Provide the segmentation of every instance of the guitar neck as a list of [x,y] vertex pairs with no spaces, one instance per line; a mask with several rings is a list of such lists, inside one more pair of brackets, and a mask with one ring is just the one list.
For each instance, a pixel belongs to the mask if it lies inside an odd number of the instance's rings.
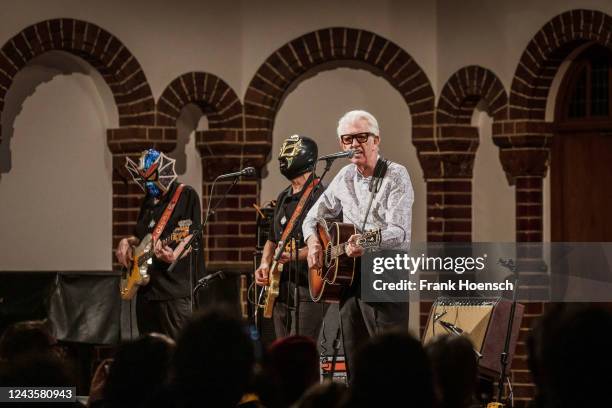
[[[151,247],[151,249],[143,254],[139,259],[139,265],[142,265],[154,256],[154,247]],[[161,245],[164,246],[180,241],[180,239],[174,238],[172,235],[162,240],[161,241]]]
[[[347,242],[342,243],[331,247],[331,258],[336,258],[346,254],[346,249],[349,244],[348,240]],[[363,237],[358,239],[356,243],[359,247],[360,246],[365,249],[371,248],[377,246],[378,242],[372,244],[368,243],[367,234],[374,235],[380,232],[374,232],[372,233],[366,233]]]

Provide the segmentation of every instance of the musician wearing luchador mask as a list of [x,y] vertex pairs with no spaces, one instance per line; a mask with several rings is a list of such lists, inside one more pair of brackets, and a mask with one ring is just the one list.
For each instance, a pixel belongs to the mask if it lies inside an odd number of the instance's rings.
[[[187,250],[172,272],[168,272],[169,267],[178,257],[193,231],[200,229],[201,219],[200,201],[196,192],[192,187],[178,183],[175,168],[175,160],[154,149],[149,149],[141,153],[138,164],[127,157],[125,168],[129,171],[137,185],[146,193],[141,205],[133,235],[123,238],[119,243],[116,250],[116,256],[119,262],[127,268],[131,267],[133,257],[132,249],[150,233],[153,237],[154,256],[148,268],[150,279],[148,284],[138,289],[136,305],[137,322],[140,334],[155,332],[166,334],[175,338],[192,313],[191,291],[192,279],[197,279],[192,274]],[[203,257],[196,260],[199,264],[197,270],[203,272]]]
[[[269,285],[269,275],[274,253],[285,228],[288,224],[304,192],[308,190],[308,186],[314,181],[313,170],[317,160],[318,151],[317,144],[311,139],[305,136],[293,135],[285,140],[280,150],[278,157],[280,173],[292,183],[278,195],[273,220],[263,252],[261,262],[255,273],[256,283],[261,286]],[[283,265],[280,284],[280,294],[274,306],[273,317],[275,332],[278,338],[296,333],[295,311],[293,310],[296,279],[299,296],[299,334],[318,339],[323,318],[327,309],[327,305],[312,302],[309,293],[308,284],[307,249],[302,238],[297,246],[297,251],[284,250],[279,260]],[[312,190],[314,195],[307,206],[303,208],[303,216],[324,190],[323,185]],[[298,253],[298,271],[294,270],[295,262],[290,258]],[[302,225],[297,225],[296,230],[300,229]]]

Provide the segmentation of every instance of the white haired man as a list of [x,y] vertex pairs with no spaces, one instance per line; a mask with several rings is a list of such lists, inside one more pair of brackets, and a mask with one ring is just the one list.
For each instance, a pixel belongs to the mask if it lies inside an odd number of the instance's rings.
[[[370,213],[366,216],[370,203],[371,193],[369,188],[377,163],[381,159],[379,154],[380,136],[378,122],[370,113],[360,110],[347,112],[339,121],[337,131],[340,145],[343,150],[353,149],[355,153],[351,159],[351,163],[341,169],[309,211],[303,224],[303,234],[307,242],[308,250],[307,260],[309,267],[323,267],[323,254],[321,244],[316,232],[317,220],[337,217],[342,212],[343,222],[354,224],[359,230],[367,216],[364,231],[380,228],[382,237],[381,248],[386,249],[408,250],[410,245],[412,209],[414,194],[409,175],[405,167],[396,163],[390,162],[372,204]],[[353,286],[344,292],[340,303],[340,316],[345,356],[348,370],[353,361],[356,348],[369,337],[391,328],[399,327],[407,330],[408,310],[408,303],[375,303],[365,302],[361,299],[360,286],[360,277],[356,277]],[[361,256],[364,250],[355,244],[355,239],[359,236],[355,235],[348,240],[347,255],[353,257]]]

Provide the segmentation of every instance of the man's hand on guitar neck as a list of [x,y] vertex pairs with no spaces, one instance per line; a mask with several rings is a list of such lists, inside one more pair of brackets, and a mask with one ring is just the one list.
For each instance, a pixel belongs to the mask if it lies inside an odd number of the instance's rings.
[[362,255],[363,255],[364,251],[363,247],[357,245],[357,241],[361,236],[361,234],[353,234],[355,235],[351,235],[351,236],[347,242],[346,248],[346,252],[347,256],[352,257],[358,257]]
[[[161,240],[156,240],[154,247],[154,253],[156,258],[164,262],[169,263],[173,263],[178,257],[183,248],[192,236],[189,235],[183,239],[175,249],[173,249]],[[184,252],[182,258],[183,258],[192,251],[190,247],[188,250]]]

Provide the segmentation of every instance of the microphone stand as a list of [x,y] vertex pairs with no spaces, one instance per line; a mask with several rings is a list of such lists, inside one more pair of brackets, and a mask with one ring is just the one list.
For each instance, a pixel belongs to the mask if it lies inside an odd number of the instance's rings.
[[507,377],[506,372],[508,364],[509,350],[517,302],[518,287],[519,279],[515,263],[511,260],[501,260],[500,258],[499,263],[511,271],[515,277],[514,281],[513,296],[505,339],[504,349],[500,356],[501,367],[499,380],[498,381],[498,394],[497,403],[492,403],[488,404],[488,407],[503,407],[502,401],[504,386]]
[[[232,184],[229,186],[211,209],[211,205],[215,184],[223,175],[217,177],[213,182],[211,187],[207,210],[204,221],[199,228],[195,229],[192,233],[191,236],[176,258],[168,269],[168,273],[172,273],[176,266],[183,256],[184,253],[191,248],[193,249],[190,256],[195,257],[190,260],[190,285],[192,286],[191,295],[191,307],[193,312],[194,299],[196,299],[196,305],[199,309],[199,303],[197,300],[197,293],[200,288],[207,286],[208,285],[197,285],[193,288],[194,282],[194,273],[193,269],[195,269],[195,276],[199,276],[198,265],[199,265],[198,258],[202,240],[204,229],[208,222],[210,215],[213,214],[216,209],[226,197],[230,190],[237,184],[238,180],[241,175],[238,174],[234,176]],[[195,268],[192,267],[195,262]]]

